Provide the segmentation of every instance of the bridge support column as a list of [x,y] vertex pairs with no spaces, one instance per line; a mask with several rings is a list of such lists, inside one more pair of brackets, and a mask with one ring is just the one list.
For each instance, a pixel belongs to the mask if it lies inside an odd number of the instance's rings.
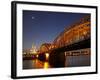
[[49,62],[52,67],[64,67],[65,65],[65,54],[64,53],[55,51],[55,52],[50,53],[49,58]]
[[45,55],[46,54],[39,54],[38,59],[42,61],[45,61],[46,60]]

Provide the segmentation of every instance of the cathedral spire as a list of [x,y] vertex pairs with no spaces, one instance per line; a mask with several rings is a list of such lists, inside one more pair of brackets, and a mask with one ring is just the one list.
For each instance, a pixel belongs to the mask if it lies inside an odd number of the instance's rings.
[[34,48],[34,43],[32,43],[32,48]]
[[36,47],[33,43],[32,46],[32,47],[30,51],[31,51],[31,54],[36,54]]

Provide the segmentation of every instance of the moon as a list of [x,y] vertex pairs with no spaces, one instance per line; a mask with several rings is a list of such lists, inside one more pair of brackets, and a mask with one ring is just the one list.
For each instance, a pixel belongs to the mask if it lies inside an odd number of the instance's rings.
[[35,19],[34,15],[33,17],[32,15],[32,19]]

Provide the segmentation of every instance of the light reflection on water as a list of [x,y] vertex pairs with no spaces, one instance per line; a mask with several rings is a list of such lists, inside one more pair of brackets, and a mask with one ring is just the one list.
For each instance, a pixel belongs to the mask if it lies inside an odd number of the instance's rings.
[[48,62],[44,62],[44,69],[48,69],[50,66]]
[[23,69],[39,69],[43,68],[46,69],[50,68],[49,62],[45,61],[47,62],[43,62],[37,59],[33,60],[24,60],[23,63]]
[[[91,56],[90,55],[87,55],[83,56],[70,56],[66,57],[64,64],[65,62],[65,66],[63,67],[69,67],[82,66],[90,66],[91,64],[90,65],[91,61],[91,57],[90,59]],[[24,60],[23,63],[23,69],[43,69],[41,68],[46,69],[51,68],[51,67],[48,61],[46,61],[44,62],[37,59],[33,60]],[[56,63],[56,65],[60,65],[60,63]]]
[[90,66],[91,64],[91,56],[89,55],[80,56],[82,55],[78,56],[70,56],[66,57],[65,64],[66,67],[73,67],[80,66],[78,67],[83,66]]

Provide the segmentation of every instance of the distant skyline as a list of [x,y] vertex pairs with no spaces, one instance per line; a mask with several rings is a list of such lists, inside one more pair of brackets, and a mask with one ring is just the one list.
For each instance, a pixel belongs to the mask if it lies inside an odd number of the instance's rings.
[[23,49],[28,49],[32,47],[32,43],[33,44],[38,48],[39,48],[41,44],[46,43],[52,43],[55,38],[64,30],[64,28],[69,26],[79,20],[83,17],[87,15],[88,15],[90,14],[82,13],[69,13],[65,12],[67,13],[59,12],[54,12],[38,11],[33,11],[23,10]]

